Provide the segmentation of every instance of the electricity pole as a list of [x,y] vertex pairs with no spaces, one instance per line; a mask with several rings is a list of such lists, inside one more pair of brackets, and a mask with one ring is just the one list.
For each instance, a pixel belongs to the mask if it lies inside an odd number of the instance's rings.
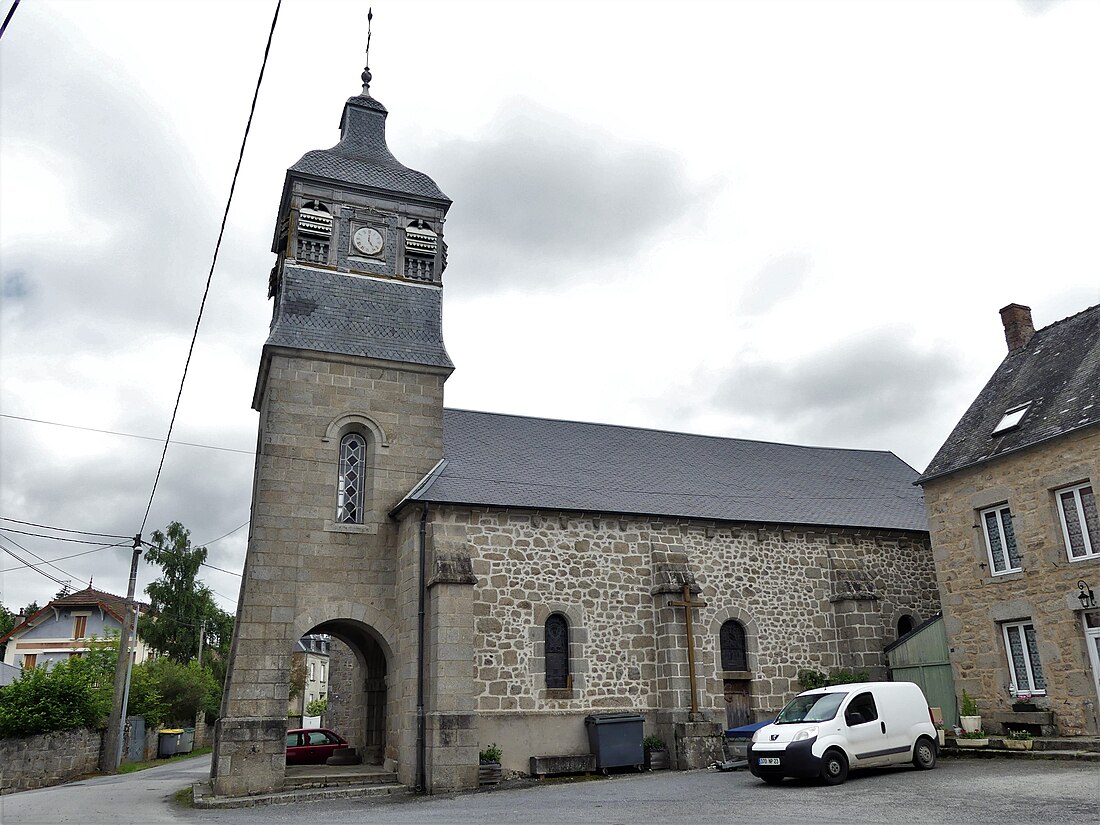
[[125,720],[125,706],[127,697],[131,656],[131,629],[133,629],[136,643],[136,607],[134,599],[135,594],[138,563],[141,552],[141,533],[134,536],[132,560],[127,595],[126,611],[120,632],[118,657],[116,667],[111,714],[104,737],[104,746],[101,754],[100,769],[106,772],[114,772],[120,764]]

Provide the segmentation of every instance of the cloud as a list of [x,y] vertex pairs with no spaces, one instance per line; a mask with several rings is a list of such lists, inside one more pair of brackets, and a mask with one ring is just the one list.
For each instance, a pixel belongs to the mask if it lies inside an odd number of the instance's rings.
[[804,253],[787,253],[773,258],[763,266],[751,283],[747,285],[737,309],[740,314],[756,315],[765,313],[778,303],[796,293],[805,281],[812,267],[812,258]]
[[1064,0],[1017,0],[1018,4],[1028,16],[1037,16],[1045,14],[1056,6],[1061,4]]
[[[814,444],[872,448],[882,444],[899,445],[899,435],[912,428],[928,431],[929,411],[941,407],[940,400],[952,396],[964,371],[953,353],[944,349],[929,349],[892,330],[881,329],[793,361],[759,360],[735,365],[715,386],[709,403],[725,413],[744,418],[769,420],[790,434],[783,439]],[[925,452],[939,445],[922,445]]]
[[632,258],[658,242],[673,226],[705,208],[716,184],[698,184],[689,180],[677,156],[668,150],[625,141],[593,131],[590,125],[574,121],[525,100],[516,100],[500,111],[485,135],[470,140],[454,139],[438,144],[429,165],[440,184],[461,208],[454,211],[447,224],[454,265],[462,267],[464,289],[486,289],[513,283],[526,289],[551,288],[569,278],[573,267],[597,265],[616,258]]

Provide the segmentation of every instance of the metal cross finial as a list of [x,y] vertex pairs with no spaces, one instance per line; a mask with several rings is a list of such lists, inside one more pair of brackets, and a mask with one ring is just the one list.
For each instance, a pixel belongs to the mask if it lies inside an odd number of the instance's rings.
[[372,76],[369,67],[369,52],[371,36],[371,24],[373,17],[372,6],[368,10],[368,37],[366,51],[366,64],[361,76],[363,85],[362,88],[363,94],[369,94],[369,87]]

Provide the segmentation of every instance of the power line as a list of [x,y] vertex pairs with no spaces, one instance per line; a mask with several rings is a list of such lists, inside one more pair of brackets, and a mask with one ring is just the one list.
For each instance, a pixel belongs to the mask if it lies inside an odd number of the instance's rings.
[[208,296],[236,185],[266,66],[282,0],[278,0],[273,17],[248,119],[242,140],[236,167],[233,176],[205,288],[203,293],[176,400],[158,467],[139,534],[144,531],[163,469],[170,440],[178,412],[189,367],[197,338],[199,328]]
[[215,539],[197,546],[206,547],[231,535],[246,526],[250,523],[250,519],[232,530]]
[[[66,556],[58,557],[49,560],[50,563],[54,562],[78,557],[102,551],[102,550],[114,548],[127,544],[133,539],[127,539],[126,541],[95,548]],[[23,565],[18,567],[13,567],[0,569],[0,573],[10,572],[23,569]]]
[[[130,438],[159,442],[163,442],[163,438],[110,430],[95,428],[8,414],[0,414],[0,418],[4,418],[60,427]],[[177,441],[172,440],[170,444],[178,446],[184,446],[244,454],[254,456],[256,450],[245,450],[191,442]]]
[[31,522],[0,516],[0,521],[7,521],[18,524],[63,532],[73,533],[82,535],[97,536],[108,538],[130,539],[132,537],[113,534],[78,530],[67,528],[63,528]]
[[0,27],[0,37],[1,39],[8,26],[19,4],[20,0],[14,0],[13,4]]
[[0,532],[21,534],[48,540],[95,545],[102,545],[102,541],[92,541],[44,534],[25,531],[4,527],[0,527]]
[[[35,565],[27,561],[2,543],[0,543],[0,548],[21,562],[27,567],[45,577],[66,588],[71,587],[71,579],[81,580],[71,574],[65,573],[70,576],[70,581],[64,581],[40,569]],[[9,537],[7,540],[12,541]]]

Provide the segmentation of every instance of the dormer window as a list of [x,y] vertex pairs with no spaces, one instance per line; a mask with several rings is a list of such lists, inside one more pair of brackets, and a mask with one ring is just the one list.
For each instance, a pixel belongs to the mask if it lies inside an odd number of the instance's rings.
[[1009,409],[1004,415],[993,431],[991,435],[997,435],[1014,428],[1018,426],[1030,407],[1030,401],[1028,403]]

